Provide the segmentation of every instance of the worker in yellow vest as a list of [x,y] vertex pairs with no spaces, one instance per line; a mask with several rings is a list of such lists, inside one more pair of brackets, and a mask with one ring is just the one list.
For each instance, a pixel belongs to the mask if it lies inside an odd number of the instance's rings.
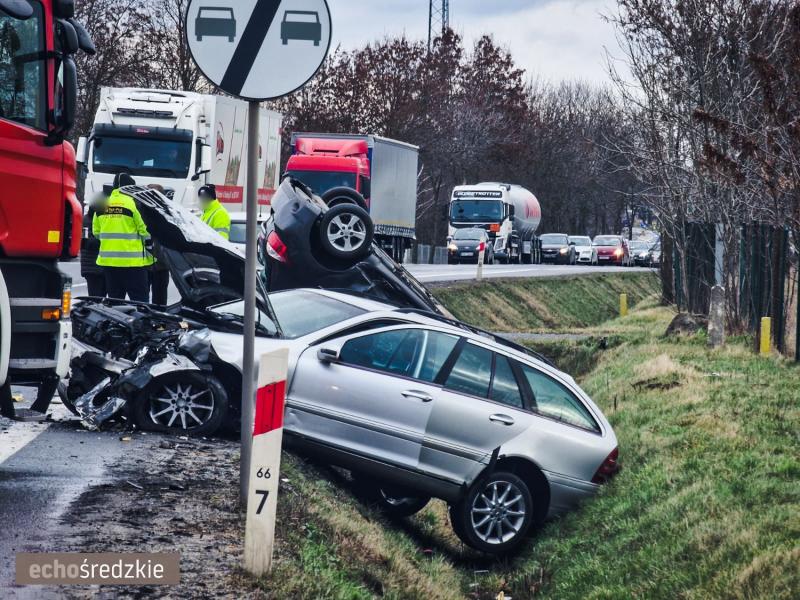
[[151,244],[150,236],[133,198],[121,192],[120,187],[135,185],[134,179],[127,173],[120,173],[115,176],[112,192],[108,199],[104,213],[94,215],[92,223],[93,234],[100,242],[97,265],[103,268],[106,281],[106,293],[111,298],[125,299],[126,294],[131,301],[149,302],[149,270],[154,260],[148,249]]
[[215,186],[211,184],[202,186],[199,190],[198,194],[200,205],[203,210],[202,221],[211,227],[224,238],[228,240],[230,235],[231,221],[230,215],[217,198]]

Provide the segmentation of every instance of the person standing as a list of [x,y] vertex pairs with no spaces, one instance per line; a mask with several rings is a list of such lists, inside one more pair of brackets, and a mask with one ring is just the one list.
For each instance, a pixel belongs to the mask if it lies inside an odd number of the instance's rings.
[[126,294],[131,301],[149,302],[149,269],[155,260],[147,249],[151,244],[149,233],[133,198],[119,191],[121,187],[135,185],[135,180],[127,173],[116,174],[113,189],[103,213],[95,215],[92,224],[93,235],[101,241],[96,264],[102,268],[105,275],[107,295],[112,298],[125,299]]
[[215,186],[211,183],[203,186],[199,189],[198,194],[200,205],[203,210],[202,221],[211,227],[224,238],[228,240],[230,235],[231,221],[230,215],[217,198]]
[[95,215],[103,213],[107,202],[107,196],[101,192],[90,200],[87,212],[83,219],[83,227],[84,233],[81,244],[80,261],[80,268],[81,276],[86,280],[88,296],[99,297],[106,297],[106,292],[105,276],[102,267],[97,266],[97,259],[100,247],[100,241],[93,233],[92,223]]
[[[155,261],[149,273],[152,299],[152,303],[163,306],[167,305],[168,301],[168,292],[170,280],[170,273],[165,261],[163,259],[163,252],[158,242],[154,241],[152,251]],[[151,184],[146,187],[157,191],[163,195],[166,190],[160,184]]]

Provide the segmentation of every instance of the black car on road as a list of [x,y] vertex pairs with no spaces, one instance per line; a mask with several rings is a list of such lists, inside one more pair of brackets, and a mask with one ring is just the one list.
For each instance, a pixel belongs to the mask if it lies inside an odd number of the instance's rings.
[[572,265],[576,262],[575,244],[571,242],[568,235],[557,233],[549,233],[540,236],[542,247],[542,262],[548,262]]

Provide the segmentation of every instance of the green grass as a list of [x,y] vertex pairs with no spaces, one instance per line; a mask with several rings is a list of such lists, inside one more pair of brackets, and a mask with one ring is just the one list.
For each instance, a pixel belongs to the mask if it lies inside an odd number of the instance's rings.
[[[515,559],[488,560],[462,547],[450,529],[444,504],[435,501],[417,516],[395,524],[361,505],[351,496],[346,479],[329,469],[310,466],[288,454],[282,473],[290,481],[281,487],[275,572],[257,584],[273,598],[496,598],[500,591],[513,598],[776,599],[798,598],[800,576],[800,368],[778,357],[755,357],[746,339],[735,340],[719,351],[707,350],[704,335],[667,339],[662,335],[674,313],[651,298],[644,301],[628,316],[585,328],[591,340],[556,344],[558,360],[582,365],[579,382],[601,406],[616,429],[624,470],[597,497],[579,509],[544,526]],[[606,282],[602,285],[616,292],[622,284]],[[601,350],[596,341],[604,337],[611,341]]]
[[433,289],[434,294],[457,318],[489,330],[515,332],[569,330],[597,325],[619,315],[620,293],[627,293],[629,306],[634,306],[640,301],[657,293],[660,285],[656,275],[650,272],[632,272],[621,274],[602,274],[578,277],[487,280],[482,283],[459,284]]

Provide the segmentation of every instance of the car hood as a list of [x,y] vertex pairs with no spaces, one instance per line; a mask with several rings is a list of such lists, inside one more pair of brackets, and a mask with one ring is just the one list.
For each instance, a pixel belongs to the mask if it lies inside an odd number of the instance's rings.
[[[184,303],[192,308],[203,310],[213,305],[227,301],[240,299],[244,297],[245,257],[243,251],[234,244],[226,240],[185,207],[171,201],[156,190],[134,186],[121,188],[122,192],[134,198],[150,234],[155,243],[154,253],[158,261],[168,268]],[[266,304],[266,299],[260,294],[260,303]]]

